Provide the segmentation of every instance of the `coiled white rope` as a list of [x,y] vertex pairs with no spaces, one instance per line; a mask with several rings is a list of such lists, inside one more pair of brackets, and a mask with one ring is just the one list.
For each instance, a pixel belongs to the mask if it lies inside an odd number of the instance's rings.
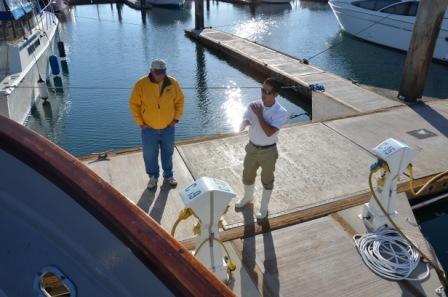
[[353,236],[355,244],[365,264],[373,271],[377,274],[387,279],[394,280],[415,280],[420,281],[425,279],[429,276],[430,270],[426,264],[426,273],[418,278],[411,278],[410,275],[418,265],[420,260],[420,256],[400,235],[395,229],[383,228],[375,232],[362,235],[358,234]]

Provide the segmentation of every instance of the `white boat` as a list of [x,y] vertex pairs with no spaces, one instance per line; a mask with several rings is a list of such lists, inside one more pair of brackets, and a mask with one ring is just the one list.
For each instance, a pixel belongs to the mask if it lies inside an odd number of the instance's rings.
[[0,2],[0,18],[1,24],[4,30],[0,30],[0,114],[8,117],[19,123],[23,124],[29,113],[31,108],[39,97],[39,78],[45,81],[49,73],[49,58],[55,48],[55,38],[59,21],[54,14],[50,12],[51,2],[45,7],[41,8],[38,2],[29,2],[25,0],[5,0]]
[[[343,31],[362,39],[378,44],[407,52],[412,35],[417,11],[420,1],[408,0],[363,0],[359,1],[347,0],[330,0],[329,4],[335,15],[339,24]],[[448,13],[445,13],[436,45],[433,58],[441,61],[448,62]]]

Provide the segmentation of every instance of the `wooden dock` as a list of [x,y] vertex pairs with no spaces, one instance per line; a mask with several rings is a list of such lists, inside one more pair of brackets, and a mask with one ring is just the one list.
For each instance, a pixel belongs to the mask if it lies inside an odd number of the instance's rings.
[[[368,269],[353,246],[352,234],[367,232],[358,216],[364,203],[370,199],[368,179],[370,165],[376,160],[369,150],[391,136],[418,150],[414,165],[416,185],[421,185],[438,173],[448,169],[448,102],[434,102],[408,106],[385,97],[288,55],[231,34],[211,29],[200,31],[186,31],[187,35],[241,63],[266,75],[278,77],[287,85],[296,87],[299,92],[311,100],[313,123],[293,125],[282,129],[279,139],[279,159],[277,163],[275,189],[269,207],[269,220],[256,223],[254,215],[259,207],[262,184],[257,180],[254,203],[240,210],[235,209],[232,202],[229,210],[223,217],[223,229],[220,236],[230,249],[239,266],[231,287],[238,296],[406,296],[436,296],[435,291],[441,284],[434,269],[427,280],[419,282],[413,281],[390,282],[379,277]],[[163,186],[154,191],[146,190],[147,180],[140,151],[118,153],[109,160],[90,163],[91,168],[133,201],[169,231],[182,207],[178,191],[202,176],[209,176],[227,181],[239,196],[243,194],[241,179],[244,147],[248,140],[246,133],[221,137],[212,137],[208,140],[188,141],[177,144],[174,159],[176,176],[179,182],[178,189],[174,190]],[[408,182],[402,179],[399,184],[400,199],[398,209],[401,215],[399,224],[413,241],[437,262],[436,257],[418,228],[408,202]],[[182,224],[175,235],[188,249],[193,249],[195,241],[192,230],[193,218]],[[427,194],[448,190],[447,178],[428,188]],[[325,85],[325,92],[311,90],[310,85],[317,83]]]
[[[299,291],[301,296],[435,296],[435,289],[441,285],[433,270],[430,278],[423,282],[391,282],[378,277],[367,268],[354,248],[351,237],[354,232],[366,233],[362,223],[357,216],[361,211],[361,205],[370,198],[368,187],[369,166],[376,160],[369,150],[390,136],[406,143],[417,150],[414,165],[415,176],[418,180],[416,184],[422,184],[434,175],[448,169],[448,101],[438,101],[411,107],[401,106],[351,117],[286,127],[280,132],[279,147],[280,157],[277,164],[275,188],[271,201],[269,220],[257,224],[254,218],[260,198],[261,184],[257,179],[255,202],[240,211],[234,210],[233,203],[224,217],[224,229],[220,235],[240,264],[232,287],[238,296],[297,296]],[[177,144],[174,157],[175,175],[179,182],[178,189],[173,189],[163,186],[154,191],[147,191],[146,184],[148,179],[144,171],[141,150],[114,153],[105,161],[94,161],[94,157],[84,158],[84,163],[125,195],[169,231],[183,206],[177,192],[199,177],[208,176],[228,181],[239,196],[243,193],[241,178],[244,146],[249,139],[245,133],[205,141],[181,142]],[[399,188],[400,196],[398,209],[400,213],[401,226],[427,251],[431,251],[419,230],[409,206],[407,194],[408,183],[402,178]],[[176,236],[188,248],[193,248],[192,218],[179,226]],[[428,193],[448,190],[446,178],[429,189]]]
[[[282,80],[286,85],[295,86],[302,95],[312,100],[312,109],[313,121],[319,121],[327,119],[386,109],[402,105],[401,103],[390,99],[363,88],[348,80],[308,64],[304,64],[301,60],[279,51],[229,33],[213,29],[205,29],[203,30],[186,30],[186,35],[193,39],[198,41],[214,51],[224,54],[228,57],[267,76],[275,76]],[[311,90],[310,85],[318,83],[324,85],[325,92]]]

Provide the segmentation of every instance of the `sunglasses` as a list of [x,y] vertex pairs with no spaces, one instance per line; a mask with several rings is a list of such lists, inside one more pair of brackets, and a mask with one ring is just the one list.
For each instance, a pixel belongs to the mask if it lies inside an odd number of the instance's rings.
[[164,75],[166,74],[166,70],[164,69],[153,69],[154,74],[157,75]]
[[271,91],[271,92],[268,91],[262,87],[261,90],[262,94],[267,95],[274,95],[275,92]]

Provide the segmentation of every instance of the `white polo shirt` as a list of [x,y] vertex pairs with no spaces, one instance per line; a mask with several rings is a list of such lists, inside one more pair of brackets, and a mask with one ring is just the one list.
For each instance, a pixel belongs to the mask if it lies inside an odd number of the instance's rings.
[[[246,120],[250,122],[249,133],[249,139],[253,144],[262,146],[274,144],[278,141],[278,131],[272,135],[268,137],[263,130],[256,115],[255,114],[249,104],[243,116],[243,120]],[[257,101],[253,101],[263,105],[263,115],[264,119],[269,125],[279,129],[285,124],[288,118],[288,114],[287,110],[276,101],[271,107],[265,107],[261,99]]]

